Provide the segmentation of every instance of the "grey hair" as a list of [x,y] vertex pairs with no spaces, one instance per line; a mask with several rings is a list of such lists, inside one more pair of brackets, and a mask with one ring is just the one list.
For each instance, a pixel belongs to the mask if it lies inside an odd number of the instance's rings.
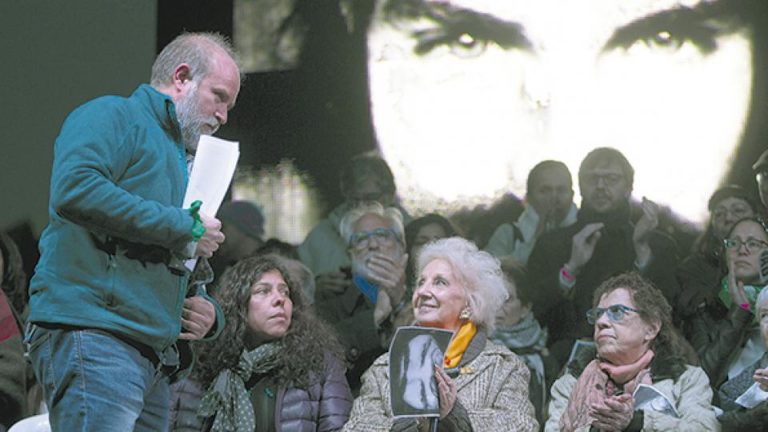
[[341,236],[345,243],[349,244],[350,239],[354,231],[354,226],[360,218],[368,214],[375,214],[388,220],[391,228],[396,232],[400,244],[404,247],[405,243],[404,228],[401,211],[394,207],[383,207],[379,202],[364,202],[347,211],[342,218],[339,224],[339,231]]
[[[237,65],[241,71],[238,57],[229,40],[219,33],[183,33],[165,46],[155,60],[152,68],[150,84],[156,88],[166,85],[171,82],[175,70],[178,65],[185,63],[189,65],[191,79],[197,82],[208,73],[211,63],[211,56],[215,49],[223,50]],[[242,82],[244,77],[241,72],[240,78]]]
[[508,298],[508,282],[501,269],[498,259],[484,251],[480,251],[473,242],[459,237],[451,237],[438,240],[428,244],[421,250],[417,259],[417,265],[420,274],[426,265],[437,259],[445,260],[451,267],[455,275],[464,288],[471,313],[470,320],[477,325],[485,328],[489,333],[493,331],[495,325],[496,313]]
[[755,302],[755,310],[758,310],[758,314],[759,312],[759,308],[765,303],[767,303],[766,306],[768,306],[768,293],[768,289],[764,288],[759,292],[759,293]]

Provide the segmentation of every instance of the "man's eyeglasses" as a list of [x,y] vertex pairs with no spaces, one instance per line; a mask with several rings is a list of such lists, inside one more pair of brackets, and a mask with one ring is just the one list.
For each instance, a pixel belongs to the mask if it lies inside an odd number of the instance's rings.
[[745,241],[738,239],[725,239],[723,242],[726,249],[740,250],[744,245],[749,253],[755,253],[763,250],[768,247],[768,243],[754,238],[750,238]]
[[622,320],[627,312],[631,312],[640,313],[640,311],[636,309],[620,304],[612,305],[606,308],[593,308],[586,312],[587,321],[590,325],[594,325],[606,312],[610,321],[617,322]]
[[748,207],[736,206],[730,208],[723,207],[719,207],[715,208],[712,212],[712,217],[718,220],[724,218],[728,214],[733,215],[734,219],[738,220],[748,216],[752,210]]
[[613,186],[619,183],[625,177],[621,174],[613,173],[603,174],[591,173],[587,173],[584,178],[588,184],[594,185],[598,185],[601,181],[607,186]]
[[350,246],[356,249],[363,249],[369,246],[371,237],[375,238],[378,243],[388,244],[398,239],[397,233],[392,228],[378,228],[371,231],[359,231],[352,234],[349,241]]

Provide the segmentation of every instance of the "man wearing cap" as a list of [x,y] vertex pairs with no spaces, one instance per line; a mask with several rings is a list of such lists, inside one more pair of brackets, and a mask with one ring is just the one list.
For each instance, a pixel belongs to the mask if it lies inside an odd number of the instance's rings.
[[225,236],[225,240],[214,257],[209,260],[216,279],[220,278],[225,270],[240,260],[253,254],[263,244],[264,224],[264,218],[262,213],[256,205],[247,201],[230,201],[223,204],[216,215],[222,224],[222,232]]

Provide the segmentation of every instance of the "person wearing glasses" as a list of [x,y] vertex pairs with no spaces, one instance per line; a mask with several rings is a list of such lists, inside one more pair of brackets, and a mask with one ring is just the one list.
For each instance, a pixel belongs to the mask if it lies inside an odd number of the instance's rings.
[[347,349],[347,360],[353,365],[347,375],[354,393],[359,387],[359,378],[377,356],[385,351],[395,326],[409,323],[406,293],[406,279],[405,270],[408,256],[405,252],[404,229],[400,211],[393,207],[384,207],[377,202],[368,202],[357,205],[345,213],[339,224],[339,233],[347,242],[347,249],[351,265],[345,273],[346,287],[341,293],[322,299],[317,298],[316,307],[319,315],[334,326]]
[[733,378],[761,357],[765,350],[756,316],[755,303],[758,295],[765,285],[760,274],[760,256],[768,247],[768,234],[762,221],[756,218],[746,218],[737,222],[727,235],[723,243],[723,247],[728,274],[722,279],[718,295],[718,299],[726,313],[724,317],[716,317],[706,310],[700,310],[693,320],[693,332],[690,340],[701,360],[701,366],[709,376],[714,388],[718,388],[726,381]]
[[[768,423],[768,351],[757,361],[733,378],[729,380],[719,389],[718,394],[720,401],[720,405],[725,411],[719,418],[724,432],[735,432],[739,431],[748,432],[763,430]],[[756,301],[756,312],[763,341],[768,347],[768,290],[762,290]],[[746,394],[754,395],[752,403],[748,403],[742,396]]]
[[507,283],[497,260],[488,253],[480,250],[470,241],[455,236],[427,244],[419,254],[417,265],[419,277],[410,304],[417,326],[448,330],[455,332],[440,362],[432,367],[438,394],[439,416],[436,428],[428,429],[429,423],[425,417],[394,417],[390,393],[390,380],[398,378],[389,376],[389,354],[381,355],[365,373],[359,397],[355,399],[349,421],[344,428],[344,432],[381,432],[385,431],[412,432],[429,430],[490,432],[521,431],[539,431],[533,406],[528,397],[529,370],[522,361],[505,347],[490,341],[488,337],[494,331],[496,314],[508,296],[506,288]]
[[533,298],[534,314],[549,329],[551,353],[564,365],[575,339],[590,338],[592,330],[582,318],[591,305],[592,292],[601,282],[618,273],[636,270],[653,281],[672,305],[676,296],[677,284],[674,275],[677,259],[677,246],[672,238],[658,230],[659,209],[656,204],[644,198],[641,203],[642,215],[636,223],[632,223],[630,203],[634,180],[634,169],[624,155],[614,148],[600,147],[588,153],[579,166],[578,179],[582,201],[575,224],[543,234],[535,245],[528,262],[528,270],[537,295]]
[[[671,316],[672,309],[662,293],[648,281],[635,272],[619,274],[603,282],[596,290],[593,297],[593,308],[586,313],[586,319],[593,327],[596,352],[585,352],[573,360],[551,389],[550,416],[545,426],[545,431],[709,431],[719,430],[715,412],[711,404],[713,393],[707,376],[701,368],[692,365],[695,355],[673,326]],[[635,392],[641,385],[652,386],[656,393],[656,403],[642,405]],[[665,405],[674,407],[668,410],[659,409]]]
[[724,317],[726,310],[717,298],[721,279],[727,274],[723,246],[723,241],[736,222],[743,218],[756,216],[760,212],[758,200],[745,188],[739,185],[731,184],[717,189],[711,196],[708,202],[710,216],[706,229],[696,240],[691,254],[682,261],[676,271],[676,277],[680,287],[680,295],[676,305],[677,317],[681,322],[680,327],[685,337],[692,338],[692,320],[699,309],[707,309],[708,314],[718,318]]
[[345,201],[332,210],[330,214],[313,228],[298,248],[299,259],[316,275],[316,295],[320,300],[333,297],[346,291],[350,286],[351,281],[348,276],[348,270],[351,263],[348,251],[348,238],[339,232],[339,223],[346,212],[360,203],[376,202],[385,207],[394,207],[401,213],[401,217],[406,224],[410,219],[404,209],[397,207],[396,188],[392,172],[383,158],[372,152],[367,152],[351,157],[340,176],[340,189]]

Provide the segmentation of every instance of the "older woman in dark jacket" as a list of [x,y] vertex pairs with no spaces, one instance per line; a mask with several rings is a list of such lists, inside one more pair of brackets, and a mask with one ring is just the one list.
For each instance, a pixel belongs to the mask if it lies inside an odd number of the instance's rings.
[[[306,307],[300,288],[286,269],[283,259],[275,256],[262,256],[242,260],[224,274],[217,298],[227,319],[227,324],[222,334],[214,343],[199,346],[200,362],[190,379],[175,387],[177,403],[172,403],[172,430],[198,430],[249,432],[296,431],[332,431],[340,429],[348,419],[352,398],[345,376],[345,368],[341,360],[341,348],[328,327],[313,316]],[[203,396],[202,388],[208,389]]]

